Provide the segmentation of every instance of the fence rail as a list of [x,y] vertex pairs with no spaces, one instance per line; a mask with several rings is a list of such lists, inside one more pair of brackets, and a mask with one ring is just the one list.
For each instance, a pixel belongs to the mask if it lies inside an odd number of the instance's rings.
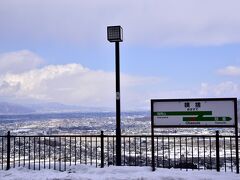
[[[66,171],[67,165],[86,164],[93,165],[97,167],[116,165],[116,137],[112,135],[104,135],[103,132],[99,135],[62,135],[40,136],[22,136],[10,135],[10,131],[6,136],[0,136],[0,170],[23,166],[36,170],[43,168],[53,169],[61,171]],[[215,136],[203,135],[199,136],[177,135],[156,135],[154,138],[154,161],[156,167],[164,168],[197,169],[206,169],[237,172],[237,157],[235,136],[219,136],[219,140]],[[121,164],[125,166],[152,166],[151,141],[151,136],[139,135],[122,135],[122,139],[121,152],[122,150]]]

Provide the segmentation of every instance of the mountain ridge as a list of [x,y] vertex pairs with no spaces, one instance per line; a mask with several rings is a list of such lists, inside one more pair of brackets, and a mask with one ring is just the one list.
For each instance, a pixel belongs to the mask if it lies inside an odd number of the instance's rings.
[[109,108],[101,107],[86,107],[74,105],[67,105],[53,102],[47,103],[39,103],[25,104],[21,104],[5,102],[0,102],[0,114],[2,115],[29,114],[35,114],[54,113],[74,112],[99,112],[110,111],[110,109]]
[[[105,107],[86,107],[75,105],[67,105],[59,103],[52,102],[48,103],[38,103],[26,104],[22,104],[6,102],[0,102],[0,115],[22,114],[34,114],[51,113],[55,113],[74,112],[111,112],[115,110]],[[240,101],[239,99],[237,103],[238,105],[238,120],[240,117]],[[148,110],[147,110],[145,111],[150,111]]]

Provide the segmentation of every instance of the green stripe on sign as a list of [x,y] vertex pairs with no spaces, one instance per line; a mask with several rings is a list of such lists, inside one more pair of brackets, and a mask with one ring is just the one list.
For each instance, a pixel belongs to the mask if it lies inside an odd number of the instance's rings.
[[165,111],[163,112],[155,112],[153,113],[155,117],[156,116],[177,116],[192,115],[202,116],[205,115],[212,115],[212,111]]
[[230,117],[183,117],[183,121],[196,121],[194,122],[199,121],[230,121],[233,119]]

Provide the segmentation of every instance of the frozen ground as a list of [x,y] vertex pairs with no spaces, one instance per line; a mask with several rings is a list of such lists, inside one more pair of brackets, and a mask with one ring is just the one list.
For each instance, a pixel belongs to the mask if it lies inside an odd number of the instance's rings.
[[154,172],[152,172],[150,167],[119,167],[113,166],[115,167],[96,168],[91,166],[83,165],[79,165],[73,166],[67,168],[68,170],[64,172],[60,172],[56,170],[42,169],[44,170],[30,170],[26,168],[22,167],[10,169],[9,171],[5,171],[1,170],[0,173],[0,179],[3,180],[240,180],[240,175],[235,173],[227,172],[228,173],[223,172],[209,171],[205,170],[200,171],[196,170],[192,171],[193,170],[185,171],[187,170],[167,169],[158,169]]

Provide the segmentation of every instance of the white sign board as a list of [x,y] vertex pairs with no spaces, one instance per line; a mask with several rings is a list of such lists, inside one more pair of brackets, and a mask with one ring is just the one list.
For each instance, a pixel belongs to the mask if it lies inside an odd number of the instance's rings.
[[172,100],[174,99],[162,100],[151,100],[152,106],[152,122],[154,127],[190,127],[221,127],[219,126],[228,127],[234,127],[236,123],[236,102],[237,102],[236,98],[216,98],[212,99],[180,99]]

